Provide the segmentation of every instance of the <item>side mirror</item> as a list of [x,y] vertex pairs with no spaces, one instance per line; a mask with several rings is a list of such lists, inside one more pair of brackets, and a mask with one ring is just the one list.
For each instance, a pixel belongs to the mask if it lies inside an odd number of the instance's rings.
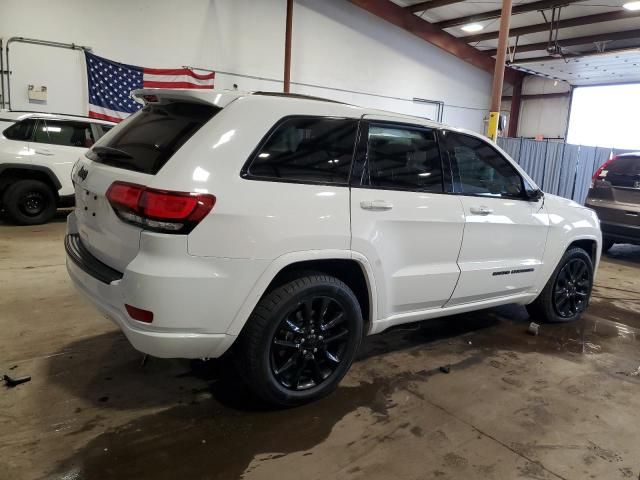
[[537,190],[526,190],[526,196],[529,201],[533,201],[537,202],[539,200],[544,197],[544,193],[539,189],[535,189]]

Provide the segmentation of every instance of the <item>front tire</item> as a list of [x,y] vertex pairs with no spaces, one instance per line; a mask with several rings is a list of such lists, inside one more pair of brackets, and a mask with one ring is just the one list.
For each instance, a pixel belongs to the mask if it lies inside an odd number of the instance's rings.
[[604,254],[606,253],[613,247],[614,243],[612,240],[607,240],[609,239],[604,238],[602,244],[602,254]]
[[239,338],[234,352],[239,370],[249,388],[261,399],[273,405],[289,407],[317,400],[333,391],[351,366],[363,335],[363,322],[360,306],[356,297],[350,288],[337,278],[320,273],[305,274],[266,294],[260,301],[252,313]]
[[532,304],[526,306],[532,319],[550,323],[570,322],[578,319],[587,307],[589,302],[593,283],[593,264],[590,256],[583,249],[575,247],[567,250],[558,264],[553,274],[540,294]]
[[51,188],[45,183],[37,180],[26,179],[17,181],[8,187],[3,197],[3,204],[8,218],[15,223],[22,225],[36,225],[45,223],[51,219],[55,214],[57,206],[55,194]]

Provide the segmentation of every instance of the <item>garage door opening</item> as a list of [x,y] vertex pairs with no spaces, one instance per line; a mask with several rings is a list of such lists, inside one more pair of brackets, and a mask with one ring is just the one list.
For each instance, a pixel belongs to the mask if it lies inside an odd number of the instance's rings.
[[583,87],[574,89],[567,139],[569,143],[593,146],[608,147],[619,149],[640,150],[640,137],[638,133],[637,121],[640,108],[640,84],[631,84]]

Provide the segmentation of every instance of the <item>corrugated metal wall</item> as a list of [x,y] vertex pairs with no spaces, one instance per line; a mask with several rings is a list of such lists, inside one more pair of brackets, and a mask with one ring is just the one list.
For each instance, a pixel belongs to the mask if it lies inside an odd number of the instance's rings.
[[498,137],[498,145],[510,155],[533,179],[545,192],[570,198],[581,204],[585,201],[593,174],[610,156],[628,152],[624,150],[568,144],[554,140],[539,141],[521,138],[506,138]]

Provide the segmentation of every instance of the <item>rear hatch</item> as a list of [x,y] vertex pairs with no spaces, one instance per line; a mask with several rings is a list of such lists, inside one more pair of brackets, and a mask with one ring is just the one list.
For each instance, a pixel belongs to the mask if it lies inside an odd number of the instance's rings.
[[593,186],[589,194],[589,203],[597,209],[600,219],[605,222],[625,224],[635,226],[640,226],[640,155],[622,155],[615,158],[603,166],[594,177]]
[[115,181],[131,184],[138,189],[152,185],[156,175],[171,158],[198,130],[222,110],[221,106],[204,100],[216,97],[210,93],[206,96],[201,93],[190,95],[185,92],[144,90],[136,92],[150,100],[141,110],[124,121],[97,142],[75,165],[72,175],[75,188],[77,225],[82,244],[97,258],[112,268],[123,271],[138,253],[142,228],[124,216],[120,210],[116,211],[106,196]]

